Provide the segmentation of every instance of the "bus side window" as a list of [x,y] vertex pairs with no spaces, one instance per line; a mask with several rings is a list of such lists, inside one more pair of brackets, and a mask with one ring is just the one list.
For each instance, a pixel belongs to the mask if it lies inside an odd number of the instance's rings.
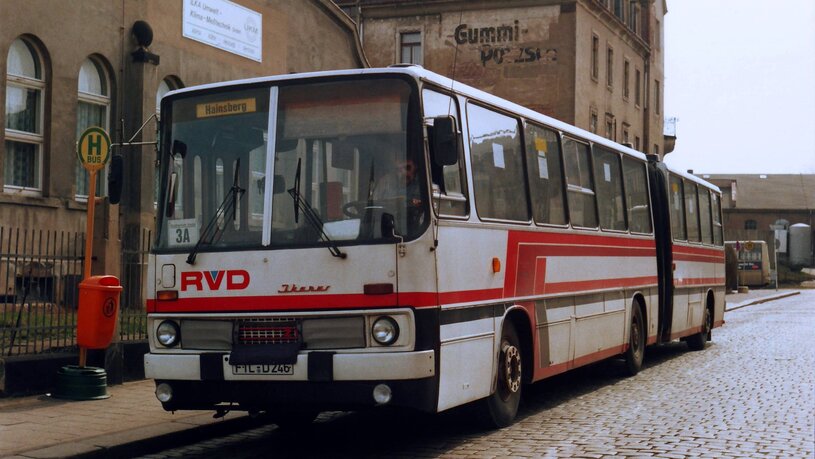
[[640,233],[651,233],[652,227],[649,200],[648,184],[646,176],[645,164],[629,157],[623,157],[623,170],[629,228],[631,232]]
[[527,169],[534,220],[538,223],[562,225],[566,224],[565,208],[562,183],[561,153],[556,132],[528,123],[525,128]]
[[721,218],[721,202],[720,195],[711,192],[712,213],[713,229],[713,240],[715,245],[722,246],[724,242],[723,229]]
[[669,183],[670,191],[670,206],[671,232],[674,240],[678,240],[682,241],[687,240],[685,222],[684,202],[683,193],[683,183],[680,177],[670,175]]
[[699,197],[699,212],[700,222],[701,238],[703,243],[708,244],[712,244],[712,227],[711,216],[710,193],[705,187],[699,187],[698,193]]
[[[466,216],[468,212],[467,190],[464,178],[464,161],[459,153],[459,161],[456,165],[438,166],[431,161],[430,167],[433,186],[433,205],[438,207],[439,215]],[[453,116],[460,132],[460,118],[456,101],[450,96],[426,89],[422,93],[424,109],[424,116],[427,123],[432,122],[433,117],[444,116]],[[432,125],[428,125],[428,133],[432,135]],[[459,140],[459,146],[464,144]]]
[[604,148],[595,146],[594,163],[594,181],[596,185],[600,228],[605,229],[623,231],[627,230],[624,210],[620,160],[619,155]]
[[469,127],[476,209],[481,218],[528,222],[530,219],[527,200],[519,123],[516,119],[470,103],[467,107]]
[[687,180],[684,180],[685,199],[686,201],[685,209],[688,235],[688,240],[694,242],[699,242],[700,240],[697,195],[697,188],[696,184]]
[[562,143],[564,156],[565,176],[567,184],[567,195],[570,221],[573,226],[592,228],[597,228],[597,206],[595,193],[592,181],[589,152],[589,145],[564,137]]

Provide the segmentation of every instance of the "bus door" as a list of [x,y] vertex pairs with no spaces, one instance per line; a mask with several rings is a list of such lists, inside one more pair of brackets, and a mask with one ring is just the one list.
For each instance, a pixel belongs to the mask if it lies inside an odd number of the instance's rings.
[[668,175],[666,166],[657,160],[655,156],[649,155],[649,176],[657,259],[658,289],[659,303],[658,332],[658,342],[669,342],[671,333],[673,310],[673,295],[674,291],[673,278],[673,267],[670,205],[668,191]]

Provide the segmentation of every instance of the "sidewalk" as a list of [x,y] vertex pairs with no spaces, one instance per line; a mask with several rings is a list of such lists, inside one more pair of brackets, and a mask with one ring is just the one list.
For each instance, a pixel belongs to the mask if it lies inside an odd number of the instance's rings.
[[735,293],[726,295],[726,311],[730,311],[752,305],[766,302],[799,294],[800,291],[793,289],[782,289],[777,290],[773,289],[752,289],[745,293]]
[[[84,401],[70,401],[54,399],[46,395],[17,398],[0,399],[0,458],[13,457],[26,458],[134,456],[153,452],[146,447],[170,448],[205,438],[221,436],[266,424],[268,420],[252,419],[242,412],[229,413],[224,419],[212,419],[213,412],[182,411],[175,413],[164,412],[154,395],[154,384],[151,379],[108,387],[109,398],[104,400]],[[784,289],[778,290],[752,290],[747,293],[727,295],[727,311],[797,294],[797,290]]]
[[213,411],[202,412],[186,411],[172,413],[164,411],[154,395],[154,382],[150,379],[108,387],[110,398],[103,400],[79,401],[57,400],[46,395],[17,398],[0,399],[0,457],[45,458],[78,456],[87,457],[132,456],[151,452],[144,449],[148,440],[152,445],[163,444],[169,448],[197,438],[225,435],[260,425],[265,422],[249,418],[242,412],[228,413],[224,419],[213,419]]

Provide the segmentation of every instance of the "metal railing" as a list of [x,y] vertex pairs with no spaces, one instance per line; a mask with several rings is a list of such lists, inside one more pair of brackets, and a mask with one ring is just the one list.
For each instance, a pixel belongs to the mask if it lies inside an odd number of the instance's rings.
[[[0,356],[7,356],[76,351],[76,325],[80,283],[83,273],[85,234],[80,232],[41,230],[25,230],[17,228],[0,227]],[[123,250],[120,278],[124,290],[120,299],[119,330],[120,341],[136,341],[146,339],[146,290],[147,262],[152,233],[149,229],[143,229],[134,248]]]
[[139,236],[138,246],[131,248],[124,248],[122,254],[121,282],[123,287],[122,295],[120,301],[120,340],[129,341],[146,339],[146,283],[149,250],[152,239],[152,230],[143,227]]
[[73,350],[75,345],[76,316],[78,300],[78,285],[82,277],[84,238],[84,233],[60,231],[36,230],[25,230],[0,227],[0,287],[2,291],[0,307],[0,353],[5,356]]

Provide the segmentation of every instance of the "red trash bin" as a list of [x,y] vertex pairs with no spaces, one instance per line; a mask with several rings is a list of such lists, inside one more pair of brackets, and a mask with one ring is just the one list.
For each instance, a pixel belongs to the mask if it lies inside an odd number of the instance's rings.
[[89,349],[105,349],[110,343],[116,328],[119,306],[119,300],[122,289],[118,278],[110,275],[88,277],[79,284],[79,305],[77,323],[77,342],[79,347]]

